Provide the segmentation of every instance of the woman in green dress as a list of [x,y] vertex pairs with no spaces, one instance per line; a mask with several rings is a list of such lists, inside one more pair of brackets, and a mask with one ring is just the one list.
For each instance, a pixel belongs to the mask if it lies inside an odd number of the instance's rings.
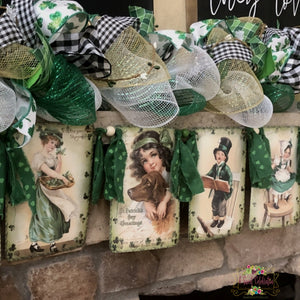
[[292,145],[290,141],[281,140],[280,143],[280,157],[275,158],[272,164],[272,167],[274,171],[272,178],[272,187],[271,191],[273,196],[274,203],[273,205],[275,209],[279,208],[278,202],[281,195],[287,202],[291,196],[292,187],[295,182],[296,175],[291,169],[291,160],[290,158]]
[[31,165],[35,175],[36,181],[36,213],[32,216],[29,229],[29,236],[31,241],[30,252],[41,252],[45,250],[38,245],[38,240],[50,244],[50,252],[58,252],[55,241],[59,240],[64,234],[69,232],[70,224],[70,217],[75,214],[76,206],[70,197],[64,193],[62,189],[52,189],[49,186],[42,184],[41,176],[49,176],[51,184],[58,181],[65,187],[71,183],[66,177],[61,174],[62,162],[62,154],[54,151],[62,146],[62,133],[55,130],[46,130],[41,131],[40,136],[41,142],[43,147],[41,151],[34,154]]

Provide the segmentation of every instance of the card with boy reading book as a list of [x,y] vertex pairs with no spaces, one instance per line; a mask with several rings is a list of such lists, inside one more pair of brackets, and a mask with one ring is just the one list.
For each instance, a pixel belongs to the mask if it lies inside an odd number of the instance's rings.
[[241,229],[243,223],[244,205],[245,181],[245,140],[244,131],[240,128],[207,128],[207,129],[197,129],[197,145],[199,153],[198,170],[203,182],[204,192],[195,195],[189,205],[189,239],[192,241],[200,241],[224,236],[230,234],[238,233]]

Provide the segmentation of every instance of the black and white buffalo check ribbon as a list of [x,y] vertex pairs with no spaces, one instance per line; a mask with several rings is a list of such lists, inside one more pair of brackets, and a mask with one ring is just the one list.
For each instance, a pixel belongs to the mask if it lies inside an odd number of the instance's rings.
[[212,58],[216,64],[228,59],[233,59],[245,61],[252,67],[252,60],[253,54],[250,48],[249,48],[245,45],[239,41],[235,40],[231,41],[226,41],[218,43],[214,45],[206,45],[204,48]]
[[104,15],[97,20],[94,25],[88,26],[83,32],[62,34],[50,45],[55,54],[63,54],[67,59],[78,67],[83,74],[88,74],[98,78],[103,78],[109,76],[111,72],[111,66],[109,62],[105,57],[105,53],[110,46],[115,40],[127,27],[131,26],[137,30],[139,27],[139,20],[131,17],[112,17]]
[[33,6],[32,0],[13,0],[11,3],[11,9],[12,9],[16,19],[15,21],[17,25],[21,32],[27,46],[32,48],[36,48],[37,46],[41,44],[36,33],[35,27],[36,19],[37,19]]
[[262,41],[264,44],[268,44],[271,39],[275,36],[283,37],[287,37],[287,34],[280,29],[270,27],[266,28],[264,32],[262,37]]
[[25,43],[21,32],[13,20],[12,16],[9,15],[9,13],[4,13],[0,18],[0,29],[1,27],[0,34],[0,48],[3,48],[11,44],[15,43],[24,45]]
[[285,27],[283,30],[288,36],[290,40],[292,48],[292,53],[287,62],[283,68],[281,72],[281,77],[278,81],[281,83],[287,84],[291,86],[295,91],[300,92],[300,28],[292,27]]

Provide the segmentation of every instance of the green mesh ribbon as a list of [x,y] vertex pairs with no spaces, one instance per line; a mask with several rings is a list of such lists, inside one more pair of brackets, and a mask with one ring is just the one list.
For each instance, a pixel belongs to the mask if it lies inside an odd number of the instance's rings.
[[73,64],[68,62],[63,55],[56,55],[54,58],[54,63],[50,73],[45,70],[46,75],[44,73],[40,76],[46,76],[51,84],[49,88],[45,90],[45,80],[40,79],[29,89],[36,101],[37,105],[43,108],[51,114],[55,118],[64,124],[77,126],[93,124],[96,120],[95,103],[95,92],[77,67]]
[[92,194],[91,200],[93,204],[97,204],[100,198],[103,186],[104,180],[104,162],[102,136],[106,131],[105,129],[101,128],[96,128],[94,132],[96,136],[96,139],[94,148],[93,169]]
[[267,189],[271,187],[272,181],[272,175],[273,171],[271,165],[271,156],[269,140],[265,136],[263,128],[259,128],[259,133],[257,133],[251,128],[246,128],[248,138],[249,172],[251,186],[256,188]]
[[179,107],[179,111],[178,115],[180,116],[184,116],[192,114],[201,111],[205,108],[206,104],[206,100],[204,96],[198,93],[192,89],[182,89],[178,90],[174,90],[173,92]]
[[119,202],[124,202],[123,195],[123,182],[127,157],[127,153],[125,145],[122,138],[122,130],[119,128],[117,128],[114,137],[113,137],[105,155],[104,162],[104,172],[105,176],[104,191],[104,198],[107,200],[111,200],[115,199]]
[[141,24],[140,23],[140,28],[139,32],[143,37],[147,36],[148,33],[150,33],[154,32],[154,16],[153,12],[145,9],[141,7],[135,6],[129,6],[129,14],[131,17],[135,17],[139,19]]
[[[12,130],[8,130],[5,135],[0,135],[1,161],[1,165],[6,167],[7,171],[5,173],[0,167],[0,178],[1,184],[4,188],[4,190],[1,186],[1,192],[0,199],[2,199],[3,193],[7,192],[9,196],[11,206],[14,206],[23,202],[27,201],[31,210],[34,215],[36,211],[36,187],[33,173],[31,169],[27,159],[23,151],[14,139]],[[1,200],[0,207],[2,213],[4,204]]]
[[174,196],[181,202],[187,202],[191,201],[193,196],[204,191],[203,184],[202,180],[198,172],[197,165],[199,155],[197,147],[196,138],[196,133],[193,131],[189,133],[189,136],[185,143],[183,140],[183,134],[184,130],[175,130],[175,147],[171,164],[171,191]]
[[276,112],[283,112],[287,110],[291,107],[294,102],[295,96],[293,88],[290,85],[278,83],[266,83],[266,82],[261,84],[262,87],[265,95],[270,99],[273,105],[273,111]]

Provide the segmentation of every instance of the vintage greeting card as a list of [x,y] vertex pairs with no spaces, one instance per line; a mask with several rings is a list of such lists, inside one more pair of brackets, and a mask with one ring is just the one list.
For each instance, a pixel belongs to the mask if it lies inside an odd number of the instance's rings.
[[198,139],[197,144],[199,152],[198,169],[202,179],[205,190],[202,193],[195,195],[189,205],[189,239],[192,241],[201,241],[224,236],[230,234],[238,233],[242,227],[244,210],[245,176],[245,154],[246,156],[244,134],[241,128],[231,128],[229,129],[216,128],[212,129],[197,129]]
[[299,194],[298,185],[296,181],[297,155],[298,131],[298,127],[266,127],[264,131],[265,136],[268,140],[270,145],[272,174],[269,187],[263,189],[251,187],[251,197],[249,221],[250,229],[256,230],[282,227],[288,225],[295,224],[299,217]]
[[172,156],[172,152],[174,145],[174,131],[170,129],[145,129],[130,127],[122,127],[122,138],[126,147],[127,156],[123,186],[124,203],[114,200],[111,201],[110,215],[110,225],[111,229],[110,238],[110,247],[113,252],[129,252],[164,248],[173,246],[177,243],[179,235],[179,202],[171,194],[169,189],[170,183],[170,167]]
[[81,126],[75,127],[52,123],[36,124],[33,136],[29,143],[22,148],[34,176],[35,190],[35,196],[17,205],[12,206],[8,198],[6,210],[6,256],[8,260],[17,260],[34,256],[52,254],[77,248],[83,245],[85,239],[90,188],[93,138],[91,129]]

